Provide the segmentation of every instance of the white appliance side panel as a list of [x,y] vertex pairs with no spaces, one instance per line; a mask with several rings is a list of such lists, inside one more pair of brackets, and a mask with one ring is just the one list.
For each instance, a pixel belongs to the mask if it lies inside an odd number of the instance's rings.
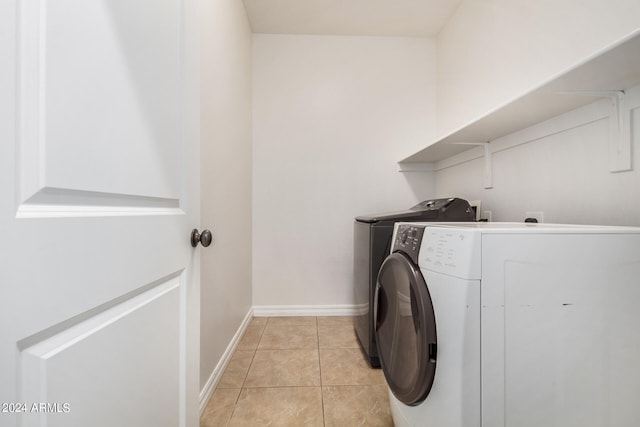
[[640,298],[640,236],[596,234],[588,235],[569,234],[565,235],[487,235],[483,237],[482,326],[482,403],[483,425],[523,427],[535,426],[628,427],[640,425],[640,372],[637,368],[637,358],[640,353],[640,312],[637,308]]

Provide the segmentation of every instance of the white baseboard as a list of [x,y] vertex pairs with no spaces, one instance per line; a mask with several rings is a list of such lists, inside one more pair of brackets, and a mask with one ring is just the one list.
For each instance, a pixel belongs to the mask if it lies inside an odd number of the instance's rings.
[[356,305],[350,304],[346,304],[342,305],[288,305],[266,306],[253,306],[253,315],[257,317],[278,316],[352,316],[357,315],[358,311]]
[[242,337],[252,318],[254,316],[253,309],[250,309],[228,346],[212,373],[204,387],[201,391],[199,396],[200,404],[200,414],[202,414],[221,378]]

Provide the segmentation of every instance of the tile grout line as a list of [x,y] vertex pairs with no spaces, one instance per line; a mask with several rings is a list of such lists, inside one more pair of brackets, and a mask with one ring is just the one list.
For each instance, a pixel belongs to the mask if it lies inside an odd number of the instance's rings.
[[[239,416],[238,410],[241,394],[248,391],[251,388],[289,388],[293,387],[298,388],[315,388],[315,386],[300,385],[290,386],[285,385],[279,386],[247,387],[247,381],[249,372],[256,362],[256,355],[269,324],[279,324],[269,317],[260,330],[255,348],[251,350],[252,353],[250,362],[247,369],[244,374],[238,395],[235,400],[231,413],[225,425],[229,426],[234,416]],[[321,352],[320,339],[320,323],[318,316],[314,316],[316,331],[316,339],[317,361],[319,372],[319,388],[321,400],[321,412],[322,422],[318,424],[326,427],[327,423],[326,415],[325,398],[324,390],[325,386],[322,374]],[[327,349],[351,350],[351,346],[342,342],[330,344]],[[337,387],[366,387],[374,385],[358,384],[344,384]],[[306,348],[302,347],[289,350],[303,350]],[[236,349],[234,357],[238,350]]]
[[261,331],[259,337],[258,341],[252,355],[251,360],[251,361],[244,376],[243,381],[241,386],[241,390],[247,388],[245,386],[248,375],[253,365],[258,348],[262,339],[267,326],[267,325],[269,321],[268,319]]
[[[233,416],[236,412],[242,391],[247,389],[245,385],[248,374],[254,361],[258,346],[266,329],[266,325],[268,324],[268,319],[261,331],[256,347],[252,352],[251,361],[248,368],[244,375],[243,381],[241,385],[239,393],[234,404],[233,410],[226,424],[228,426],[233,418]],[[237,351],[237,348],[234,352],[234,356]]]
[[319,327],[319,323],[316,315],[316,329],[318,360],[319,375],[321,402],[322,425],[326,427],[325,412],[324,395],[322,375],[322,366],[320,358],[320,346]]

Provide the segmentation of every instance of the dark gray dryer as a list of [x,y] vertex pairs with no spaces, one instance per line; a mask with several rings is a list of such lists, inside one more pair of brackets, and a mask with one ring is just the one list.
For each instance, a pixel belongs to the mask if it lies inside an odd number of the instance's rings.
[[372,367],[380,367],[375,341],[373,303],[377,276],[383,261],[390,251],[393,228],[396,222],[410,222],[439,221],[443,222],[464,221],[475,221],[475,214],[467,201],[459,198],[443,198],[424,201],[409,209],[404,211],[359,216],[355,218],[354,227],[354,301],[356,305],[357,314],[354,318],[354,328],[365,356]]

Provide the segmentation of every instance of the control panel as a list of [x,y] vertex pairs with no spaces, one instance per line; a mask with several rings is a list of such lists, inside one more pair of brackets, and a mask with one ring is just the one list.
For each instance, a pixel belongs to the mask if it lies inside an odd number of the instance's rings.
[[395,238],[392,249],[392,252],[397,251],[401,251],[408,255],[416,265],[418,262],[418,256],[424,232],[424,226],[422,226],[411,224],[399,224],[396,231]]
[[418,265],[422,268],[466,279],[479,279],[481,272],[481,260],[480,256],[481,236],[476,230],[459,227],[426,227],[420,250]]

